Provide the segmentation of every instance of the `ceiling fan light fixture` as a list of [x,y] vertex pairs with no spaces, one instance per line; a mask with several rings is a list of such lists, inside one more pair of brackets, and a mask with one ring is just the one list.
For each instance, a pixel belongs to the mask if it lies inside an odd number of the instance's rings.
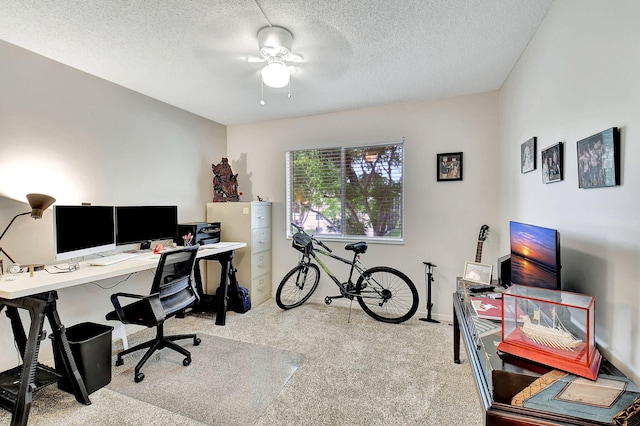
[[282,88],[289,84],[290,76],[290,71],[282,59],[276,56],[269,58],[269,63],[264,67],[262,69],[261,73],[264,84],[273,88]]
[[271,56],[279,56],[286,57],[291,52],[293,39],[292,33],[282,27],[274,26],[270,26],[261,29],[257,34],[260,51],[262,55],[266,57]]

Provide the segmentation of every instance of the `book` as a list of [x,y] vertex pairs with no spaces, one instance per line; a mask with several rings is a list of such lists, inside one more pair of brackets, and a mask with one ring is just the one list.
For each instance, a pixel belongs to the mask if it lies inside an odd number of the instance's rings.
[[475,312],[478,318],[491,320],[498,321],[502,321],[502,300],[485,297],[479,297],[471,297],[471,302]]

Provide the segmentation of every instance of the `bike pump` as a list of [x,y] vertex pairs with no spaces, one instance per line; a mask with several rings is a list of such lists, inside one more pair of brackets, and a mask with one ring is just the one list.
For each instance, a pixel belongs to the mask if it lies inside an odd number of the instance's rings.
[[428,322],[437,323],[441,322],[431,318],[431,310],[433,306],[431,299],[431,284],[434,280],[432,270],[438,266],[429,262],[422,262],[425,266],[425,282],[427,289],[427,318],[419,318],[419,320]]

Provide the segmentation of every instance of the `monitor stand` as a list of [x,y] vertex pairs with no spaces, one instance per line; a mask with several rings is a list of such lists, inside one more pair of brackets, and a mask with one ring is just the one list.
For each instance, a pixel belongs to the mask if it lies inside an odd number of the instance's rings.
[[144,241],[140,243],[140,251],[146,251],[151,249],[151,240],[147,240],[149,241]]

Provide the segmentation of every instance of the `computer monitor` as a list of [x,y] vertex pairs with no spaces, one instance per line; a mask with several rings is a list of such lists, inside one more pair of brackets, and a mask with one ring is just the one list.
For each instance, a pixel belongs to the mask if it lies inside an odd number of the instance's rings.
[[64,260],[116,249],[114,211],[113,206],[93,206],[53,205],[53,212],[55,256],[56,260]]
[[116,245],[122,245],[136,243],[145,243],[152,241],[171,239],[173,240],[177,234],[177,206],[115,206],[116,226]]

